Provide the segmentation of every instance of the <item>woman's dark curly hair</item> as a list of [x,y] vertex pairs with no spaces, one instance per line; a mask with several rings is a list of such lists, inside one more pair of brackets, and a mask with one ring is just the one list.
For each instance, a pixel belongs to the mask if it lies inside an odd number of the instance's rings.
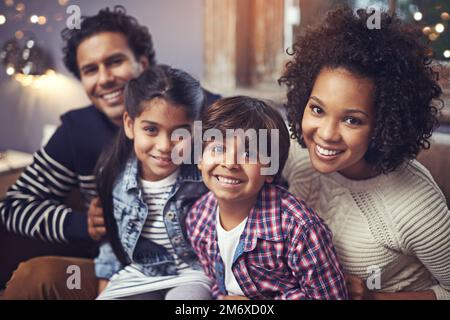
[[100,10],[96,15],[88,17],[82,17],[81,29],[72,29],[66,28],[62,30],[61,35],[65,44],[63,48],[63,52],[64,56],[63,60],[68,70],[80,80],[80,75],[76,57],[78,45],[85,39],[101,32],[117,32],[121,33],[127,38],[129,46],[133,52],[136,59],[143,56],[147,57],[150,66],[156,65],[155,54],[152,39],[147,27],[140,25],[134,17],[126,14],[126,10],[123,6],[117,5],[111,11],[109,7]]
[[279,79],[279,83],[287,85],[287,113],[292,135],[305,148],[301,130],[301,124],[304,110],[311,93],[316,77],[323,68],[343,68],[359,76],[371,79],[375,85],[375,124],[373,136],[364,159],[380,172],[387,173],[395,170],[406,160],[415,158],[420,150],[429,148],[431,134],[437,124],[437,109],[433,104],[433,99],[438,99],[442,92],[435,79],[436,75],[430,66],[429,50],[420,31],[395,16],[391,17],[386,12],[381,12],[381,29],[369,29],[367,21],[373,13],[360,9],[355,13],[347,6],[342,6],[328,13],[324,21],[315,27],[308,28],[304,35],[300,35],[289,54],[294,58],[287,63],[284,75]]

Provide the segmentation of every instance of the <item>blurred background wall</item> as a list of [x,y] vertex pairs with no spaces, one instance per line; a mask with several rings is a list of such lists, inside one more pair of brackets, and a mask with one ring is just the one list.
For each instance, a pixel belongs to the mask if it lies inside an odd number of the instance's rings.
[[[356,9],[374,6],[390,12],[395,11],[402,18],[420,26],[432,45],[434,57],[441,66],[441,80],[448,106],[443,111],[442,123],[450,124],[450,0],[444,0],[0,0],[0,55],[4,50],[4,43],[11,39],[23,42],[33,34],[36,44],[43,48],[51,59],[55,72],[38,83],[20,83],[9,76],[7,67],[0,65],[0,151],[7,149],[32,152],[41,146],[45,125],[57,125],[61,114],[71,109],[84,106],[89,103],[79,82],[68,73],[62,62],[60,31],[64,28],[69,15],[66,10],[70,5],[78,5],[82,15],[92,15],[102,8],[121,4],[126,7],[128,13],[136,17],[140,23],[148,27],[153,37],[158,62],[168,64],[188,71],[201,81],[205,87],[223,95],[245,94],[271,100],[280,107],[285,99],[285,91],[277,83],[289,58],[286,52],[298,34],[304,33],[305,27],[320,20],[328,11],[340,4],[347,3]],[[450,126],[440,128],[450,132]]]
[[[0,65],[0,150],[11,149],[29,152],[34,152],[40,145],[43,135],[43,129],[46,124],[58,124],[60,115],[68,110],[87,105],[88,101],[78,81],[69,74],[62,62],[60,31],[65,27],[67,18],[71,15],[66,13],[67,6],[78,5],[82,15],[93,15],[101,8],[121,4],[125,6],[128,13],[136,17],[140,23],[148,27],[153,37],[158,62],[184,69],[200,79],[203,71],[202,55],[203,45],[203,27],[202,0],[95,0],[0,0],[0,49],[6,40],[22,36],[24,40],[30,35],[30,31],[34,34],[37,44],[47,50],[54,63],[56,74],[50,77],[38,88],[31,86],[24,86],[10,78],[6,73],[4,68]],[[45,24],[32,23],[29,18],[34,15],[45,17]],[[3,24],[1,15],[6,19]]]

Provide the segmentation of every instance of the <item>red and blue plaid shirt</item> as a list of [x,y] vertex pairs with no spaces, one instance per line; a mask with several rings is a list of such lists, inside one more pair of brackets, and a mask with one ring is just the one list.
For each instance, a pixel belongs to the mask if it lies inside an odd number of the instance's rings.
[[[260,192],[256,203],[249,214],[247,223],[239,241],[233,260],[232,271],[245,296],[252,299],[347,299],[347,291],[344,278],[331,239],[331,232],[318,216],[302,201],[300,202],[286,190],[278,186],[266,184]],[[188,234],[192,245],[206,273],[213,281],[212,294],[215,299],[227,295],[224,282],[224,265],[219,251],[216,227],[217,201],[213,193],[209,192],[199,199],[188,214],[186,222]]]

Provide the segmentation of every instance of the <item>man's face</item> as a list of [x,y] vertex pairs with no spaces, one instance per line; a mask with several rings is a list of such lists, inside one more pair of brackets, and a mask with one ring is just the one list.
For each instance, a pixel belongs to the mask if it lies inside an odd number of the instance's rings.
[[77,62],[80,73],[81,81],[88,96],[94,105],[108,117],[115,125],[120,125],[122,121],[122,116],[125,109],[124,102],[124,87],[128,81],[139,76],[148,65],[148,61],[146,57],[136,58],[128,44],[126,37],[122,33],[114,32],[101,32],[90,37],[81,42],[77,49]]

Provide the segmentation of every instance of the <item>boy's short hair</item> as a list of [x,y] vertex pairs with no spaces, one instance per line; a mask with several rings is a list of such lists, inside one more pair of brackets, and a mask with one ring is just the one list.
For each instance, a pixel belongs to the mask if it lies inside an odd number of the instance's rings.
[[[236,96],[221,99],[217,101],[203,112],[202,121],[202,128],[203,132],[210,129],[217,129],[221,131],[225,137],[226,129],[241,129],[245,132],[249,129],[255,129],[258,133],[260,128],[268,130],[268,140],[271,141],[270,137],[272,133],[271,130],[275,129],[279,129],[279,141],[277,141],[279,148],[279,167],[275,177],[274,181],[278,182],[288,157],[290,144],[290,135],[282,116],[278,111],[261,100],[245,96]],[[269,142],[267,148],[271,158],[273,157],[270,144]],[[259,140],[258,142],[258,150],[259,148]]]
[[120,5],[116,5],[111,11],[109,7],[102,9],[95,15],[87,17],[82,17],[81,29],[72,29],[66,28],[62,30],[61,35],[64,42],[63,53],[64,54],[63,61],[68,70],[80,80],[80,75],[76,57],[78,46],[86,39],[96,34],[103,32],[117,32],[122,34],[126,37],[128,44],[136,59],[145,56],[148,60],[150,66],[156,65],[155,54],[151,34],[146,26],[140,25],[136,19],[126,13],[126,9]]

